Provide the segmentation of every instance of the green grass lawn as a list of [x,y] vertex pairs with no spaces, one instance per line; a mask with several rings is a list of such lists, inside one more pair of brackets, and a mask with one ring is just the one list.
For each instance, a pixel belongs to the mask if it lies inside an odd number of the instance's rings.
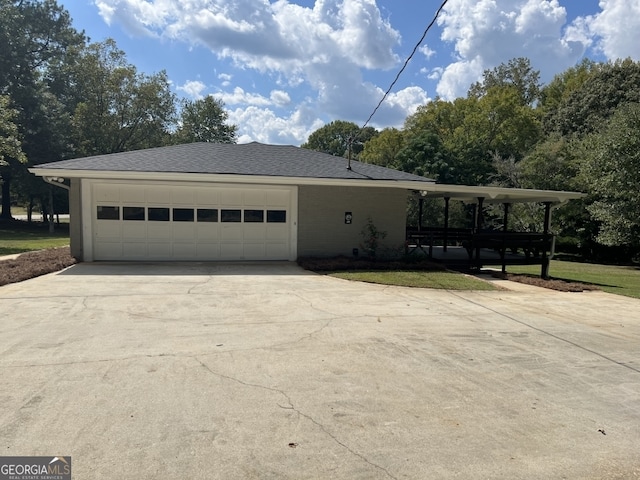
[[496,290],[495,286],[487,282],[471,277],[457,273],[449,272],[435,271],[358,271],[354,272],[340,272],[330,274],[331,276],[348,280],[359,281],[379,284],[426,288],[456,290]]
[[68,226],[56,226],[56,231],[52,234],[50,234],[46,225],[29,225],[27,224],[21,225],[16,221],[6,225],[0,225],[0,256],[6,255],[69,245],[69,237]]
[[[640,298],[640,268],[629,266],[616,266],[552,260],[550,266],[550,277],[558,279],[576,281],[596,285],[603,291],[636,298]],[[509,273],[523,273],[539,275],[540,266],[509,266],[507,269]]]

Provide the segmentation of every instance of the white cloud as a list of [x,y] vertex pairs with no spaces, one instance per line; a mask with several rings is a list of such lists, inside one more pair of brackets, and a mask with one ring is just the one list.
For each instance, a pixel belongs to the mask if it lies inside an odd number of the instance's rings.
[[426,58],[426,59],[430,59],[432,56],[436,54],[436,51],[430,48],[426,45],[424,45],[420,47],[419,50]]
[[[291,104],[291,97],[283,88],[306,90],[305,111],[314,111],[312,123],[319,118],[337,118],[360,122],[367,118],[383,94],[380,88],[362,80],[362,69],[390,69],[399,65],[399,59],[393,50],[400,42],[400,35],[382,15],[375,0],[316,0],[311,8],[282,0],[96,0],[100,13],[108,23],[119,23],[132,34],[150,34],[208,48],[221,59],[230,60],[235,67],[245,70],[251,69],[266,75],[264,83],[273,82],[280,88],[271,92],[268,99],[262,94],[250,93],[239,87],[219,95],[226,104],[245,108],[235,115],[255,126],[257,132],[266,125],[246,116],[247,110],[257,115],[265,122],[273,121],[276,131],[296,132],[285,134],[286,138],[300,139],[300,128],[291,128],[294,116],[283,119],[265,107],[282,107]],[[426,93],[418,87],[411,87],[394,94],[382,107],[375,120],[381,123],[401,124],[417,105],[427,99]],[[218,75],[223,89],[231,86],[231,76]],[[429,49],[422,52],[431,56]]]
[[233,92],[221,92],[215,96],[219,98],[227,105],[244,105],[267,106],[272,104],[271,100],[259,94],[251,93],[247,92],[240,87],[235,87]]
[[630,57],[636,60],[640,59],[640,14],[640,0],[600,0],[601,13],[581,19],[580,24],[583,28],[576,29],[584,35],[587,28],[590,35],[597,38],[597,48],[604,53],[607,58],[612,60]]
[[282,107],[287,105],[291,103],[291,99],[288,93],[284,91],[280,90],[273,90],[270,94],[270,99],[273,104]]
[[231,81],[233,77],[231,74],[227,74],[223,73],[219,74],[217,78],[222,81],[221,86],[226,87],[228,87],[231,83]]
[[202,82],[197,80],[195,81],[187,81],[181,86],[176,87],[178,91],[182,91],[186,93],[190,97],[194,99],[199,99],[203,98],[202,92],[206,89],[206,85]]
[[229,122],[238,126],[238,143],[246,143],[252,141],[271,144],[299,145],[305,142],[310,134],[322,126],[323,122],[314,115],[312,111],[305,106],[301,106],[294,113],[287,117],[279,117],[270,109],[251,106],[245,109],[239,108],[229,112]]
[[441,37],[444,41],[453,42],[457,57],[454,62],[446,66],[437,88],[438,94],[447,99],[465,95],[470,85],[481,78],[482,72],[516,57],[529,57],[534,68],[540,70],[542,81],[548,81],[557,73],[573,65],[581,58],[587,46],[586,41],[567,28],[567,16],[565,8],[556,0],[449,0],[438,21],[443,30]]

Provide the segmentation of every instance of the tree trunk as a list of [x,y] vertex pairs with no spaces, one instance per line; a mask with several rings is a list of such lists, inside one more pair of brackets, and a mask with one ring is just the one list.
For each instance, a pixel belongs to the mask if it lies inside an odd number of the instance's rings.
[[6,170],[1,173],[0,177],[2,181],[1,183],[2,199],[2,209],[0,213],[0,219],[7,220],[12,219],[11,212],[11,199],[10,195],[11,173]]

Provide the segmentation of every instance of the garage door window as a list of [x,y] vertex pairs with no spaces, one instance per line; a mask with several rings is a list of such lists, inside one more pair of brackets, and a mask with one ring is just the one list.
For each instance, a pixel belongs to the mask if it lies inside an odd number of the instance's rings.
[[194,222],[194,209],[180,208],[173,208],[173,218],[174,222]]
[[164,222],[169,221],[169,208],[158,208],[154,207],[148,209],[148,217],[149,221],[160,221]]
[[123,220],[128,221],[145,221],[145,207],[132,207],[124,206],[123,209]]
[[241,210],[237,209],[221,209],[221,222],[230,222],[237,223],[241,222]]
[[286,210],[267,210],[267,222],[270,223],[286,223]]
[[120,220],[120,210],[118,206],[97,206],[97,219],[102,220]]
[[244,210],[244,222],[249,223],[263,223],[264,221],[264,211],[262,210]]
[[197,209],[197,222],[218,222],[218,209]]

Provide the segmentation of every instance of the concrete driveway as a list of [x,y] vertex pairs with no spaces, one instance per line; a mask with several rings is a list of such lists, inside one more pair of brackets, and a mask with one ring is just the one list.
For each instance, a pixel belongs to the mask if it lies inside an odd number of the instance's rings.
[[72,455],[74,479],[542,479],[640,479],[640,301],[598,292],[562,293],[528,287],[496,292],[454,292],[368,285],[315,275],[288,264],[228,265],[159,265],[81,264],[60,273],[0,288],[0,455]]

